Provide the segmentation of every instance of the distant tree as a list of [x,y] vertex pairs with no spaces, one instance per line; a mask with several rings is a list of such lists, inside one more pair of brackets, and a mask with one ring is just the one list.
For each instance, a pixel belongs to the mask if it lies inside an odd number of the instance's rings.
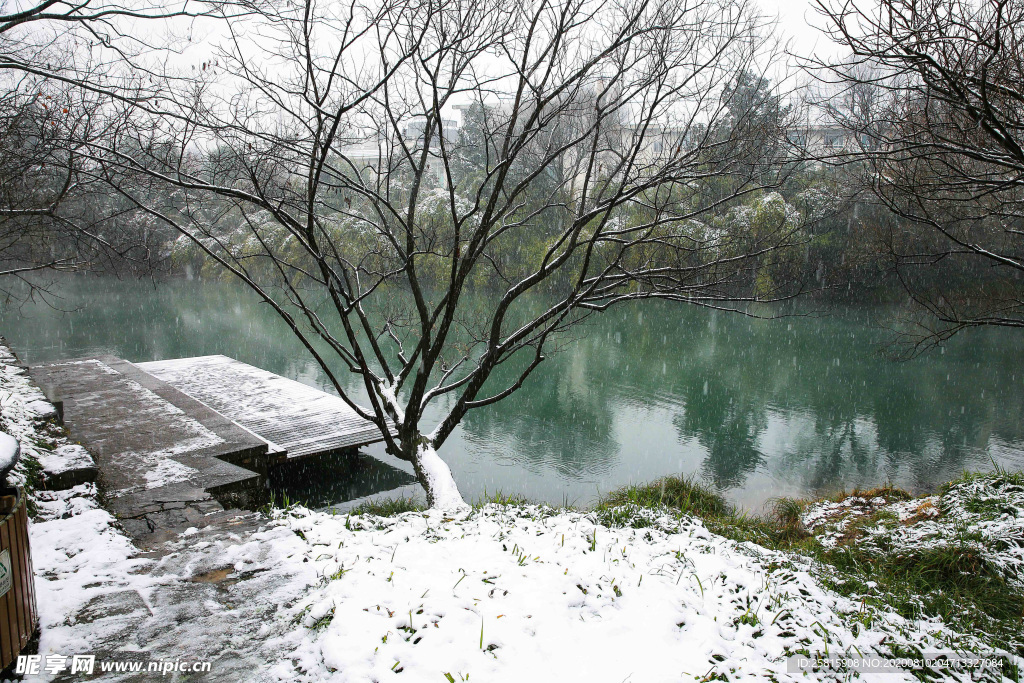
[[[167,22],[242,15],[248,10],[228,0],[207,2],[148,2],[122,3],[115,0],[47,0],[13,4],[0,0],[0,295],[9,300],[13,296],[48,294],[47,282],[28,275],[43,271],[114,270],[149,270],[167,234],[167,226],[152,226],[151,219],[111,195],[109,187],[94,175],[82,173],[88,161],[78,150],[105,132],[93,126],[99,111],[124,91],[111,84],[140,81],[132,73],[132,62],[148,51],[147,37],[163,33]],[[159,92],[132,89],[133,106],[157,106]]]
[[7,301],[50,294],[47,280],[29,275],[47,271],[103,270],[108,272],[152,266],[153,246],[162,240],[147,231],[148,218],[110,193],[106,184],[82,172],[87,159],[76,151],[94,132],[90,127],[96,110],[73,98],[68,90],[43,86],[34,92],[17,91],[0,97],[0,181],[0,295]]
[[777,173],[777,166],[785,162],[789,154],[789,148],[786,142],[786,133],[793,124],[793,107],[783,102],[783,95],[764,74],[747,68],[741,70],[723,91],[728,113],[720,123],[722,138],[739,146],[744,161],[751,169],[757,168],[768,174]]
[[829,20],[832,38],[848,48],[852,57],[840,63],[818,64],[858,104],[842,119],[858,137],[857,160],[868,164],[865,180],[877,199],[897,216],[880,235],[880,243],[890,255],[897,278],[926,314],[904,329],[909,353],[916,353],[967,328],[986,325],[1024,328],[1024,89],[1024,3],[1002,0],[882,0],[875,4],[818,1],[819,11]]
[[[486,0],[396,1],[377,5],[282,4],[231,26],[232,39],[216,57],[226,75],[164,80],[164,112],[128,107],[108,141],[92,143],[90,157],[117,192],[183,235],[198,250],[246,284],[284,320],[352,409],[378,427],[389,453],[412,464],[432,506],[463,505],[450,471],[437,453],[468,412],[497,403],[516,392],[574,327],[610,307],[656,299],[734,311],[754,302],[780,300],[798,292],[798,282],[759,278],[766,255],[790,253],[804,239],[800,221],[768,200],[757,221],[704,221],[778,185],[783,178],[742,162],[738,128],[718,125],[730,115],[730,97],[721,87],[764,56],[760,22],[749,6],[732,0],[508,3]],[[145,174],[167,189],[162,193],[139,194],[123,179]],[[451,106],[468,103],[461,136],[448,135]],[[360,377],[364,398],[339,379],[342,370]],[[231,180],[208,173],[215,152],[217,168],[235,168]],[[423,423],[430,403],[440,408],[440,424]],[[732,189],[709,199],[710,186],[725,180]],[[411,120],[419,122],[416,136],[406,135]]]

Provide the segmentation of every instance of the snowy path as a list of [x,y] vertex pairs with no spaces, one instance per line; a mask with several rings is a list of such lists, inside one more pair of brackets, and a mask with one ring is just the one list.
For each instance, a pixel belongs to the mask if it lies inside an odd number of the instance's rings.
[[[40,503],[54,520],[32,525],[41,617],[40,655],[93,654],[99,662],[210,661],[210,673],[189,680],[231,681],[266,680],[268,669],[280,661],[280,653],[268,647],[268,638],[283,632],[289,624],[275,616],[300,599],[317,580],[312,566],[302,561],[303,543],[287,528],[265,529],[266,519],[256,514],[193,531],[175,541],[163,543],[150,552],[140,553],[111,524],[112,518],[92,501],[88,485]],[[53,675],[40,675],[39,680],[82,680],[66,671]],[[105,674],[99,680],[134,679],[130,674]],[[160,676],[138,675],[137,680],[153,680]],[[71,510],[77,514],[60,519]]]

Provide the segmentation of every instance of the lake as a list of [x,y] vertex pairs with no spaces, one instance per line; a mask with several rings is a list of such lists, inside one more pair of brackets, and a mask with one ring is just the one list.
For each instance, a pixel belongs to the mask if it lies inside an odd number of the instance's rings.
[[[891,483],[916,491],[927,491],[967,469],[1024,468],[1024,337],[1010,330],[978,330],[955,338],[946,348],[908,362],[894,362],[878,352],[888,340],[882,309],[846,308],[819,315],[766,320],[661,303],[611,310],[576,332],[577,339],[546,361],[521,391],[501,403],[470,413],[440,452],[449,464],[467,501],[498,491],[552,503],[592,504],[602,491],[671,474],[693,475],[706,480],[735,503],[755,511],[775,496],[817,496],[840,490]],[[0,311],[0,330],[24,362],[32,363],[107,352],[136,362],[221,353],[330,392],[322,373],[271,310],[238,285],[180,281],[160,283],[78,276],[60,281],[55,307],[36,302]],[[278,484],[293,498],[321,506],[408,483],[411,467],[385,454],[380,444],[366,448],[360,466],[338,462],[288,474]],[[362,382],[346,377],[357,396]]]

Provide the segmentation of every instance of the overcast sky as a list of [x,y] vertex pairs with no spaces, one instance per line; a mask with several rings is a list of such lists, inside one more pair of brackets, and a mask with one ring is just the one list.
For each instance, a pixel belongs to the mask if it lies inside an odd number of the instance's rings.
[[791,40],[791,50],[801,56],[809,56],[815,52],[822,54],[833,54],[836,50],[834,44],[821,32],[820,27],[825,25],[824,18],[813,9],[812,0],[759,0],[758,5],[765,14],[778,16],[781,35]]

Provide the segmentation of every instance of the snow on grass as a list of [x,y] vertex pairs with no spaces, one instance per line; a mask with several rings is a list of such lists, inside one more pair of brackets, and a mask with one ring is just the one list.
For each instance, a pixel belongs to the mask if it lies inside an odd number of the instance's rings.
[[839,502],[826,501],[810,504],[803,512],[801,522],[825,548],[830,548],[845,542],[858,544],[862,549],[879,554],[896,552],[901,553],[948,548],[966,549],[977,553],[1009,583],[1019,590],[1024,589],[1024,476],[1002,472],[966,476],[948,485],[941,494],[906,500],[901,497],[876,496],[869,500],[861,496],[850,496]]
[[[284,660],[270,671],[281,680],[390,681],[396,671],[404,674],[399,680],[517,680],[672,681],[723,675],[729,680],[816,680],[787,672],[786,657],[795,652],[889,652],[902,646],[943,651],[951,644],[978,645],[946,631],[940,622],[907,620],[890,613],[865,613],[862,605],[825,590],[793,558],[749,544],[738,544],[710,532],[697,520],[633,509],[645,528],[603,526],[591,515],[532,506],[491,506],[449,517],[435,510],[390,518],[337,516],[296,508],[279,513],[278,524],[289,527],[306,542],[305,555],[321,578],[321,585],[290,610],[296,626],[279,642]],[[901,677],[888,674],[878,680],[895,681]]]
[[940,543],[949,535],[948,529],[966,530],[970,537],[970,541],[1007,580],[1019,589],[1024,589],[1024,476],[995,473],[988,475],[973,476],[952,484],[942,495],[939,505],[947,522],[947,529],[942,531],[935,542]]

